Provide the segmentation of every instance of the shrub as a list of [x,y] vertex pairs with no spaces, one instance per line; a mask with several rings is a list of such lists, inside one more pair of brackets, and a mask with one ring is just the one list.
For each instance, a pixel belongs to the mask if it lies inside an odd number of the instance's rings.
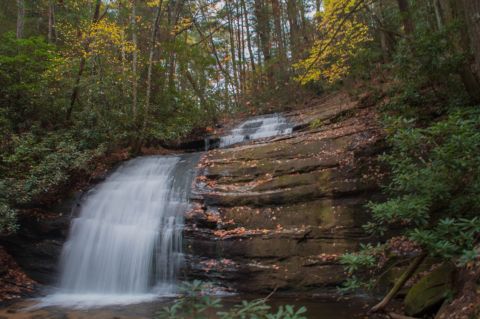
[[185,318],[206,319],[215,317],[221,319],[305,319],[306,308],[302,307],[297,310],[291,305],[280,306],[275,312],[267,303],[267,299],[259,299],[251,301],[243,301],[239,304],[233,306],[227,311],[215,311],[225,308],[220,299],[211,296],[205,293],[206,285],[199,281],[195,281],[191,283],[186,283],[181,287],[182,294],[175,302],[173,306],[167,307],[157,314],[156,318],[161,319],[178,319]]

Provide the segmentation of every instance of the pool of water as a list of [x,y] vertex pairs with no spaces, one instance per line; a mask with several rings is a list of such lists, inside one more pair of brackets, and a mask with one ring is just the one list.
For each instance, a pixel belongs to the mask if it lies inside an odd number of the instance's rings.
[[[25,300],[0,309],[0,319],[6,318],[17,319],[133,319],[154,318],[156,313],[166,306],[172,304],[174,298],[164,298],[153,301],[135,304],[99,307],[91,308],[70,308],[54,306],[49,306],[38,308],[39,302],[35,300]],[[272,297],[269,304],[274,308],[280,305],[287,304],[295,305],[297,307],[304,306],[308,308],[307,317],[314,319],[346,319],[365,318],[366,301],[358,298],[346,299],[335,301],[319,298],[303,298],[283,296]],[[260,298],[253,296],[230,296],[221,298],[226,308],[230,307],[241,302],[240,300]],[[210,317],[215,318],[213,312]]]

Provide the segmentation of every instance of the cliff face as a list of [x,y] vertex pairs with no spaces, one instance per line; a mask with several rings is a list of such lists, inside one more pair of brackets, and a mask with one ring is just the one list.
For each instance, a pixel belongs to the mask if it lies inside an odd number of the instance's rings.
[[222,284],[243,291],[258,291],[275,289],[300,290],[337,285],[344,277],[343,270],[337,259],[341,253],[356,249],[359,244],[368,240],[361,227],[367,218],[364,204],[378,195],[378,182],[382,175],[376,159],[383,148],[383,137],[378,124],[374,107],[368,105],[368,98],[352,102],[346,94],[335,94],[314,103],[307,109],[286,114],[290,121],[298,123],[296,132],[290,136],[224,149],[210,151],[201,159],[200,172],[195,185],[197,204],[187,217],[187,228],[185,232],[186,248],[189,268],[186,272],[196,276],[218,281]]

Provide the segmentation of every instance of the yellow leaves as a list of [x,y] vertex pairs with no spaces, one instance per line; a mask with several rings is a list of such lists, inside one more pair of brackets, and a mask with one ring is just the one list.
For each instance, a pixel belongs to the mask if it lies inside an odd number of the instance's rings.
[[181,32],[183,30],[190,28],[193,24],[193,23],[191,19],[192,18],[184,17],[174,26],[172,31],[172,35],[174,35]]
[[[150,0],[146,2],[147,6],[151,8],[158,7],[162,2],[162,0]],[[164,0],[163,3],[163,4],[167,4],[168,1]]]
[[[126,54],[131,53],[137,49],[131,41],[126,40],[127,36],[123,27],[114,22],[107,19],[103,19],[96,23],[85,21],[75,26],[71,24],[58,22],[57,27],[58,31],[65,45],[64,56],[72,58],[77,58],[81,56],[88,58],[92,56],[106,56],[110,61],[114,62],[119,59],[119,52]],[[89,43],[86,51],[85,43]]]
[[368,27],[360,18],[356,13],[364,5],[362,0],[332,0],[324,2],[325,11],[322,14],[322,20],[318,26],[319,38],[314,44],[307,58],[296,63],[294,67],[302,72],[302,75],[296,78],[300,83],[305,84],[311,81],[325,80],[330,83],[335,82],[345,77],[349,72],[351,67],[350,62],[351,58],[358,54],[364,44],[371,40]]
[[99,55],[109,55],[112,51],[112,49],[118,49],[123,50],[126,54],[135,51],[135,46],[130,41],[126,41],[123,29],[117,24],[113,22],[106,20],[102,20],[98,22],[91,25],[87,36],[90,38],[90,48],[89,53]]

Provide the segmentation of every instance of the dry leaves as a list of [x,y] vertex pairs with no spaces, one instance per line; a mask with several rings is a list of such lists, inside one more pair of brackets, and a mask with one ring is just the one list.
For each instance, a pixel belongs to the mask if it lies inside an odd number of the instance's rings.
[[31,279],[22,271],[18,265],[8,253],[0,246],[0,301],[5,301],[14,299],[19,298],[25,295],[33,292],[36,284],[36,282]]

